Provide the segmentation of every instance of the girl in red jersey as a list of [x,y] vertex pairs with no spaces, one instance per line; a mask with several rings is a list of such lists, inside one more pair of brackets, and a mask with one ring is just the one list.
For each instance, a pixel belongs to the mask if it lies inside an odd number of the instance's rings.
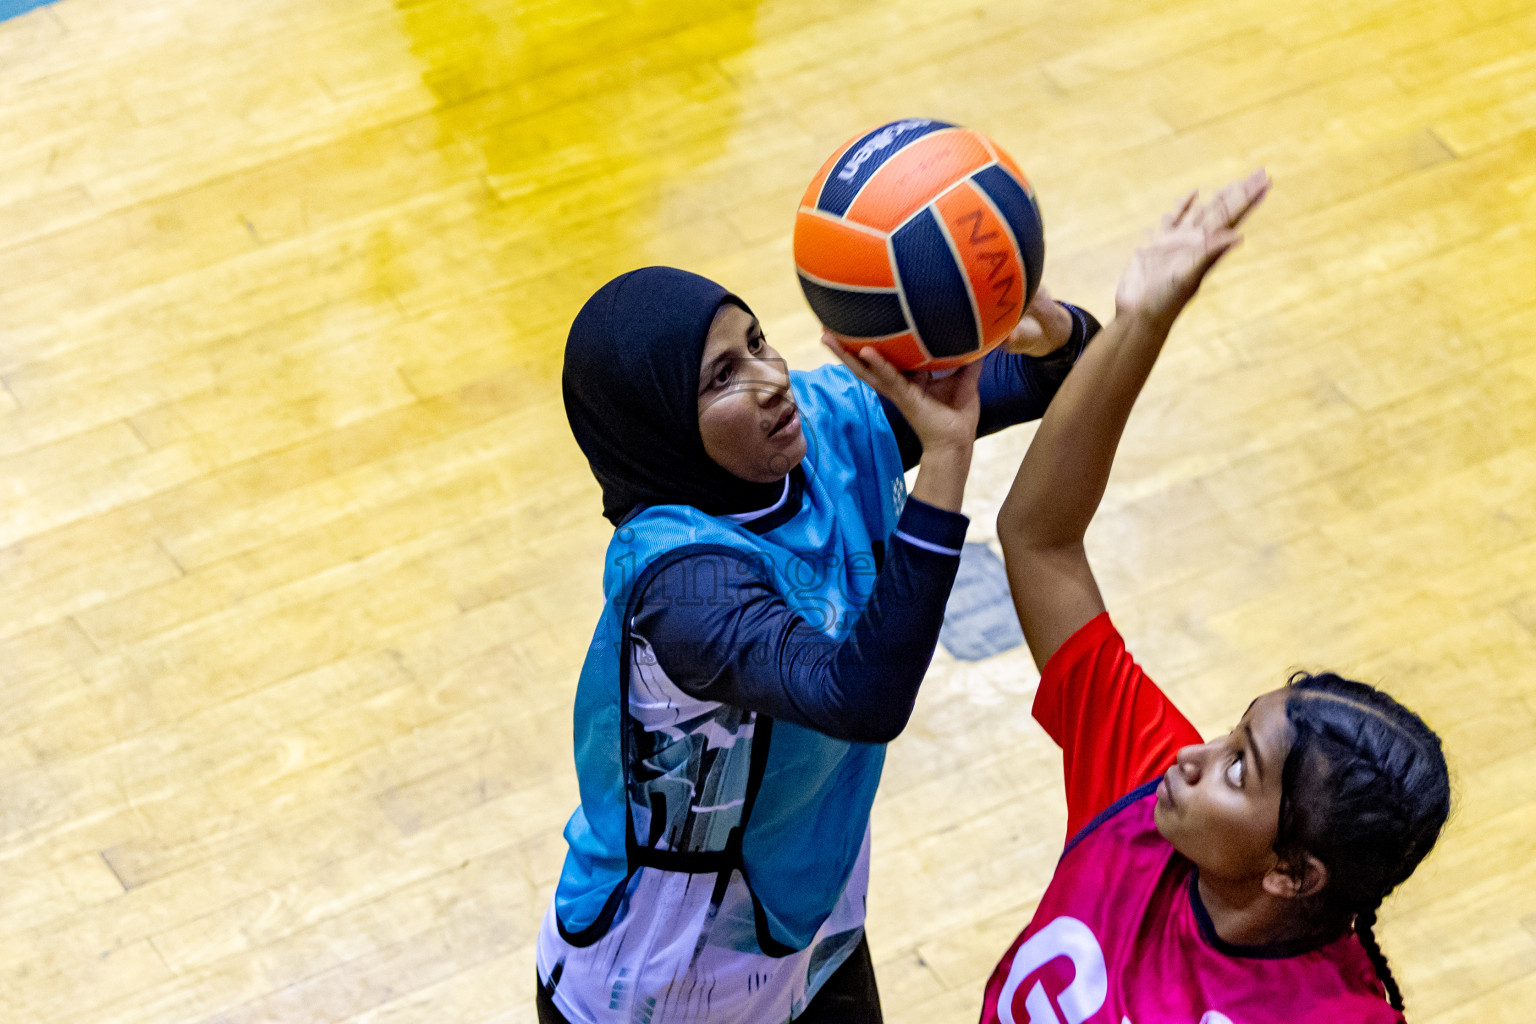
[[987,985],[982,1021],[1018,1024],[1278,1024],[1298,1021],[1401,1022],[1403,1001],[1372,932],[1378,907],[1433,847],[1449,810],[1449,780],[1438,737],[1416,716],[1380,690],[1330,674],[1298,676],[1254,701],[1233,731],[1206,743],[1132,659],[1107,615],[1083,546],[1084,533],[1101,499],[1126,418],[1176,318],[1212,266],[1240,240],[1237,225],[1268,191],[1269,179],[1260,171],[1200,205],[1192,193],[1136,255],[1117,289],[1117,316],[1079,361],[1045,415],[997,521],[1015,605],[1042,678],[1032,712],[1064,751],[1070,840],[1033,919],[999,964]]

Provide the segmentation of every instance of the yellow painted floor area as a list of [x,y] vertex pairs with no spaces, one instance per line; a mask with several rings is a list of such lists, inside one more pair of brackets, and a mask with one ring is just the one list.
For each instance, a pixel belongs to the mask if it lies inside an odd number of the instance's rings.
[[[1103,315],[1136,235],[1185,190],[1266,165],[1276,191],[1182,324],[1136,413],[1090,547],[1112,611],[1141,659],[1205,731],[1221,729],[1294,667],[1331,667],[1387,685],[1443,733],[1457,769],[1459,808],[1439,851],[1385,908],[1380,934],[1418,1023],[1528,1021],[1536,991],[1536,127],[1536,0],[1097,0],[960,3],[947,0],[328,0],[66,0],[0,25],[0,1021],[15,1024],[532,1022],[533,937],[562,860],[561,828],[575,801],[569,702],[595,615],[606,522],[561,410],[557,380],[564,331],[583,298],[614,273],[645,263],[677,263],[720,280],[751,302],[793,364],[821,362],[788,244],[797,195],[832,147],[865,126],[914,113],[964,122],[1002,141],[1031,175],[1046,217],[1049,285]],[[1027,713],[1036,677],[1022,649],[976,665],[937,656],[911,728],[892,748],[877,808],[869,932],[891,1024],[973,1022],[984,979],[1048,880],[1065,826],[1057,754]],[[983,442],[968,497],[973,539],[985,539],[1029,431]]]

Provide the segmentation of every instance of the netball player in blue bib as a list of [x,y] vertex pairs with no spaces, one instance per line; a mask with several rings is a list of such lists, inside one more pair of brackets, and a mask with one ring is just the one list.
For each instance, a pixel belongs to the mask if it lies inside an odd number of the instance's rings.
[[[604,514],[616,527],[606,558],[603,610],[578,683],[574,745],[582,801],[564,832],[570,850],[538,940],[539,1012],[542,1023],[879,1021],[879,1002],[863,930],[869,850],[868,821],[887,743],[903,729],[936,644],[968,520],[958,512],[975,436],[1039,415],[1098,325],[1086,314],[1039,296],[1013,339],[1021,354],[1001,350],[941,380],[903,376],[874,354],[808,372],[788,372],[744,302],[702,277],[669,268],[646,268],[614,279],[589,300],[572,324],[562,383],[570,425],[603,491]],[[919,475],[909,498],[902,471],[920,462]]]

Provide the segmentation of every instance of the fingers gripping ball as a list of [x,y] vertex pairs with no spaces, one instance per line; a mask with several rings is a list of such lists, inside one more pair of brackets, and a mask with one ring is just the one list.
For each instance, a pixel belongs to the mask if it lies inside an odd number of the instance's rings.
[[800,284],[817,318],[851,351],[871,345],[900,369],[945,369],[976,360],[1007,337],[1039,286],[1044,260],[1043,228],[1033,191],[1014,161],[987,137],[946,122],[910,118],[880,126],[845,143],[819,170],[800,203],[794,233],[794,253]]

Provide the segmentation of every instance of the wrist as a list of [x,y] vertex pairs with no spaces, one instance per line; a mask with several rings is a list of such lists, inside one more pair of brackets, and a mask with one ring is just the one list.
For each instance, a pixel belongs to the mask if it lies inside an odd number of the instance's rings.
[[1156,332],[1167,334],[1181,310],[1162,310],[1134,305],[1121,306],[1117,304],[1116,317],[1124,328],[1147,333]]
[[971,462],[972,444],[947,447],[925,448],[919,465],[917,479],[910,495],[930,505],[951,511],[959,512]]
[[923,439],[923,458],[963,459],[968,462],[974,449],[974,437],[942,437]]

